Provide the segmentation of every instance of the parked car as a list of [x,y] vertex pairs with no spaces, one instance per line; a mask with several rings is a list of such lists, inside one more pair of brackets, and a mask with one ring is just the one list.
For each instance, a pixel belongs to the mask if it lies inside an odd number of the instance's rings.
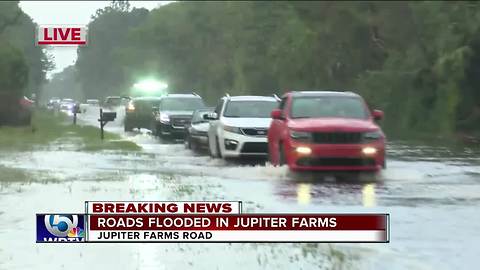
[[178,138],[185,139],[186,127],[190,124],[193,112],[198,109],[205,108],[204,102],[200,96],[194,93],[190,94],[169,94],[162,96],[158,108],[154,108],[154,118],[151,129],[154,135],[164,138]]
[[0,125],[11,125],[15,126],[22,125],[30,125],[31,121],[33,106],[34,102],[26,97],[18,97],[9,93],[0,93]]
[[382,119],[384,112],[377,110],[371,112],[362,97],[352,92],[326,91],[309,91],[305,92],[290,92],[284,95],[278,109],[271,112],[273,120],[268,132],[269,154],[271,164],[280,165],[286,164],[291,170],[333,170],[376,171],[386,166],[385,159],[385,135],[375,121]]
[[32,113],[35,101],[31,100],[24,96],[18,100],[20,106],[18,107],[17,116],[17,120],[19,125],[30,125],[31,123]]
[[95,99],[87,99],[85,103],[80,104],[80,111],[84,113],[86,113],[89,109],[96,109],[98,111],[99,104],[99,100]]
[[110,96],[106,97],[102,107],[106,110],[115,110],[120,107],[125,106],[126,103],[125,99],[119,96]]
[[191,122],[187,127],[186,132],[186,146],[190,149],[197,150],[208,147],[208,134],[209,124],[205,117],[208,113],[212,113],[215,108],[208,108],[196,110],[193,114]]
[[89,104],[87,105],[98,107],[99,105],[99,100],[97,99],[88,99],[86,100],[86,104]]
[[134,98],[130,96],[121,96],[121,105],[123,106],[127,106],[129,102]]
[[54,97],[50,99],[47,103],[47,109],[51,110],[58,109],[59,107],[60,101],[61,103],[61,99],[56,97]]
[[149,129],[153,120],[153,106],[158,108],[160,101],[161,97],[139,97],[131,99],[125,108],[124,131],[130,131],[136,128],[144,128]]
[[259,96],[234,96],[232,97],[228,96],[221,98],[213,113],[205,117],[210,120],[208,133],[209,149],[211,157],[230,157],[253,156],[267,156],[267,133],[271,120],[270,115],[272,110],[278,107],[278,101],[275,97]]
[[62,99],[59,105],[59,109],[60,111],[68,114],[72,114],[74,109],[75,109],[76,102],[72,99],[66,98],[64,99]]

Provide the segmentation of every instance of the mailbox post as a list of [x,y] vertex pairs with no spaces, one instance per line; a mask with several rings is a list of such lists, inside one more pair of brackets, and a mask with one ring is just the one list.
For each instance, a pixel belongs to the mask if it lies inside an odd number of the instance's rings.
[[114,121],[116,117],[116,112],[103,112],[103,109],[100,109],[100,119],[97,120],[100,122],[101,134],[101,138],[103,141],[104,137],[104,126],[110,121]]
[[77,103],[76,103],[73,108],[73,125],[76,125],[77,121],[77,113],[80,113],[80,105]]

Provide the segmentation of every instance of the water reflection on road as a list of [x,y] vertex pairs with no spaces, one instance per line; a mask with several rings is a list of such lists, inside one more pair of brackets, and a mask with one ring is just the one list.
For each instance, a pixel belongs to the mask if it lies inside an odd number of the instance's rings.
[[[472,149],[452,150],[446,147],[415,145],[400,142],[389,144],[388,169],[378,174],[290,174],[286,168],[264,165],[264,161],[243,162],[218,160],[186,150],[182,144],[161,142],[147,134],[133,132],[125,135],[142,146],[143,152],[133,153],[109,151],[98,153],[44,150],[14,153],[0,152],[0,269],[46,269],[51,267],[53,262],[60,267],[74,269],[88,265],[89,269],[117,268],[122,269],[232,269],[260,269],[472,269],[480,250],[476,245],[480,240],[478,211],[480,203],[480,163],[479,152]],[[84,200],[243,200],[246,212],[386,212],[391,214],[391,243],[385,244],[136,244],[43,245],[34,243],[34,213],[39,212],[82,212]],[[119,123],[108,126],[111,131],[123,133]]]

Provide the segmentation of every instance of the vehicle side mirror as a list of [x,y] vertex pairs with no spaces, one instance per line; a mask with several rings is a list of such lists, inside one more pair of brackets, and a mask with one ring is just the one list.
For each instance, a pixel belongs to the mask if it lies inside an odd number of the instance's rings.
[[282,114],[282,110],[278,109],[274,109],[271,113],[271,117],[272,119],[283,120],[284,118]]
[[382,120],[384,116],[384,115],[383,111],[379,110],[373,110],[373,117],[375,121]]
[[203,115],[203,119],[208,120],[217,120],[218,118],[218,117],[217,113],[213,112],[209,113]]

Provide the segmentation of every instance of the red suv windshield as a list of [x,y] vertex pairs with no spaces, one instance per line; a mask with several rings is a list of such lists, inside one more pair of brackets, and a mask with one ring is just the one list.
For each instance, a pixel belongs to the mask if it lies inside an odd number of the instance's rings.
[[311,118],[334,117],[349,118],[364,119],[368,119],[368,113],[364,105],[363,101],[358,98],[346,97],[327,97],[323,96],[314,97],[311,96],[307,97],[294,97],[292,101],[291,118]]

